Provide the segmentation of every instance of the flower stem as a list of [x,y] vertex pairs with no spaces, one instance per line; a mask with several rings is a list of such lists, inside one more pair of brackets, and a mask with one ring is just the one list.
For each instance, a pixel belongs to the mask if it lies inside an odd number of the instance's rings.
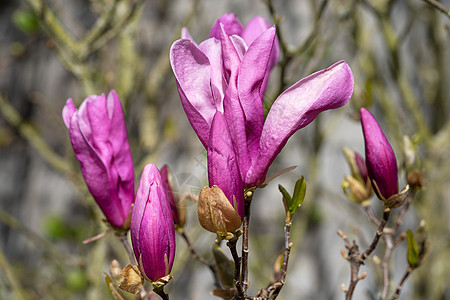
[[221,287],[220,280],[217,273],[216,267],[201,256],[198,253],[193,247],[191,243],[189,238],[185,232],[183,228],[181,228],[177,230],[185,241],[192,255],[192,257],[208,267],[211,271],[213,275],[216,287],[219,288]]
[[243,290],[245,295],[249,285],[248,278],[248,258],[249,250],[248,241],[249,227],[250,211],[251,201],[253,196],[253,192],[247,192],[245,199],[245,205],[243,225],[243,230],[242,253],[242,265],[241,282]]
[[159,287],[161,288],[154,288],[153,291],[157,294],[164,300],[169,300],[169,295],[165,293],[163,287]]
[[131,264],[137,265],[137,262],[130,244],[127,236],[128,231],[124,232],[116,232],[116,237],[118,237],[128,254],[130,261]]
[[398,298],[399,296],[402,288],[407,279],[412,272],[413,270],[412,268],[408,268],[408,269],[403,276],[399,284],[396,289],[396,291],[392,297],[391,300],[399,299]]

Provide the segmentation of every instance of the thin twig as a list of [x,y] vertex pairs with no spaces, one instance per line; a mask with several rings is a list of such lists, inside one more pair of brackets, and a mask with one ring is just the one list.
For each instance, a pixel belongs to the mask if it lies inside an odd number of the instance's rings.
[[365,212],[366,212],[368,216],[372,223],[379,227],[380,223],[380,220],[375,216],[372,208],[368,205],[363,207]]
[[346,300],[352,299],[354,291],[358,282],[367,276],[365,272],[359,277],[359,270],[361,266],[367,258],[375,249],[380,239],[383,234],[384,230],[390,215],[390,209],[386,207],[383,213],[383,217],[379,225],[372,242],[368,248],[362,254],[359,250],[359,248],[355,241],[351,244],[346,235],[339,231],[338,230],[338,235],[343,239],[346,245],[348,252],[349,253],[345,255],[345,259],[350,262],[351,273],[349,287],[345,292],[346,296]]
[[381,265],[383,276],[383,287],[381,297],[381,299],[385,300],[389,291],[390,281],[390,276],[389,263],[391,259],[392,253],[395,246],[393,243],[391,234],[383,236],[386,244],[386,247],[383,259],[381,263]]
[[281,270],[281,274],[280,279],[272,286],[274,286],[274,290],[270,298],[271,300],[276,299],[285,283],[289,258],[292,245],[290,239],[290,231],[292,223],[291,224],[290,220],[285,223],[284,234],[285,232],[285,247],[283,264]]
[[136,265],[137,265],[137,261],[134,254],[133,250],[128,240],[128,234],[127,236],[128,231],[124,232],[117,232],[116,235],[119,239],[124,247],[127,253],[131,264]]
[[0,95],[0,112],[11,126],[17,129],[21,135],[53,168],[73,178],[76,177],[73,173],[68,163],[61,157],[50,148],[33,126],[24,122],[18,111],[11,105],[7,99]]
[[190,241],[190,240],[184,230],[183,228],[177,230],[185,241],[192,255],[192,257],[208,267],[211,271],[213,274],[214,279],[216,288],[220,288],[221,287],[220,282],[215,265],[212,264],[200,255],[198,253],[194,248]]
[[53,260],[55,260],[60,264],[66,264],[70,266],[76,266],[81,262],[78,258],[71,255],[67,252],[62,250],[57,247],[52,243],[39,235],[31,229],[26,226],[20,221],[16,218],[4,210],[0,209],[0,221],[2,222],[12,229],[22,233],[30,240],[40,249],[45,249],[44,253]]
[[154,288],[153,291],[157,294],[164,300],[169,300],[169,298],[168,294],[165,293],[163,287],[159,288]]
[[249,284],[248,279],[248,257],[249,251],[248,240],[249,228],[250,210],[252,197],[254,193],[250,192],[246,194],[245,205],[243,225],[243,230],[242,253],[242,267],[241,282],[243,290],[245,296]]
[[240,281],[241,261],[241,260],[238,255],[237,251],[236,246],[237,239],[233,239],[229,241],[228,240],[227,245],[230,249],[235,265],[234,281],[239,299],[243,299],[244,297],[244,291]]
[[445,15],[450,18],[450,10],[448,9],[440,3],[438,1],[434,0],[422,0],[427,3]]
[[403,276],[399,284],[396,289],[396,291],[392,297],[391,300],[399,299],[398,298],[401,292],[403,286],[406,281],[406,280],[412,272],[413,270],[412,268],[408,268],[408,269]]
[[377,245],[379,240],[383,233],[383,231],[389,218],[391,209],[386,207],[383,213],[383,218],[377,230],[374,238],[371,244],[367,250],[361,255],[362,260],[365,260],[375,249]]
[[29,299],[29,298],[24,290],[21,285],[21,282],[15,275],[3,253],[2,248],[0,248],[0,268],[4,274],[6,279],[9,283],[11,289],[15,299],[21,300],[25,300]]

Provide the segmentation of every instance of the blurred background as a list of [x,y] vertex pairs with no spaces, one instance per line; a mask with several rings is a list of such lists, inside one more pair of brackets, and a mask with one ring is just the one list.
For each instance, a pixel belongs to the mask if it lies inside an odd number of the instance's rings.
[[[341,284],[349,285],[350,266],[340,253],[345,244],[335,232],[340,229],[366,249],[376,229],[359,205],[347,199],[342,191],[342,179],[350,173],[341,149],[346,146],[364,154],[364,145],[358,117],[360,107],[367,107],[375,116],[392,144],[400,166],[404,165],[403,135],[408,135],[415,145],[418,170],[423,171],[425,189],[417,193],[400,230],[414,229],[425,219],[431,249],[425,262],[407,281],[400,299],[450,299],[450,163],[450,33],[449,0],[441,0],[444,12],[423,0],[280,0],[276,1],[200,0],[81,0],[77,1],[3,0],[0,4],[0,299],[113,299],[103,279],[113,258],[124,266],[128,263],[126,252],[112,233],[86,246],[82,241],[106,230],[102,215],[85,187],[60,111],[69,97],[78,106],[88,95],[106,93],[115,88],[123,103],[137,180],[146,163],[170,165],[179,194],[196,193],[207,184],[206,153],[188,122],[181,105],[169,61],[169,47],[178,38],[182,27],[188,27],[193,39],[200,42],[208,37],[211,25],[223,14],[234,12],[244,25],[255,15],[263,16],[280,31],[284,47],[279,64],[272,72],[264,104],[267,109],[280,92],[303,77],[345,59],[355,75],[354,95],[346,107],[325,113],[292,137],[269,171],[269,176],[293,164],[298,168],[276,179],[267,187],[254,193],[250,228],[250,296],[269,283],[276,258],[284,249],[284,212],[277,184],[292,190],[297,179],[303,175],[307,184],[306,201],[294,217],[291,237],[293,244],[287,278],[279,299],[344,299]],[[212,275],[207,268],[192,258],[184,241],[177,236],[177,250],[172,282],[166,287],[172,299],[216,299],[208,292],[214,288]],[[215,236],[201,229],[196,218],[196,204],[188,201],[186,231],[198,252],[209,260]],[[362,268],[369,275],[357,285],[354,299],[379,299],[382,284],[381,267],[371,257]],[[396,249],[390,261],[392,292],[407,268],[406,247],[404,241]],[[372,205],[376,215],[381,217],[382,203],[373,197]],[[406,184],[404,168],[400,168],[400,188]],[[382,258],[384,245],[382,241],[374,254]]]

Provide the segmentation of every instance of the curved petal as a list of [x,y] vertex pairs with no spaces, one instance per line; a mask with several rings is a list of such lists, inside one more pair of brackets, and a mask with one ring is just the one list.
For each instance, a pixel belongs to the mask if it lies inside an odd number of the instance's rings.
[[329,109],[337,108],[346,104],[349,100],[353,92],[353,86],[354,82],[350,67],[343,60],[328,68],[317,72],[301,80],[289,88],[276,99],[269,112],[265,121],[260,141],[258,154],[252,162],[251,167],[246,176],[244,182],[244,186],[253,186],[259,184],[264,181],[268,169],[270,165],[286,143],[290,136],[298,130],[304,127],[314,120],[319,113]]
[[241,35],[242,31],[243,31],[243,27],[241,23],[237,17],[232,13],[228,14],[225,14],[222,16],[218,18],[218,19],[213,25],[210,31],[210,37],[213,37],[217,39],[220,39],[220,25],[221,23],[224,27],[226,32],[229,36],[234,35]]
[[125,220],[121,212],[119,198],[112,192],[109,172],[108,169],[103,162],[96,151],[91,145],[80,128],[79,121],[79,116],[75,113],[72,118],[70,125],[69,132],[71,141],[76,157],[80,163],[81,171],[90,192],[97,203],[103,212],[106,218],[111,225],[115,227],[122,227]]
[[244,212],[244,208],[243,185],[239,169],[238,162],[233,146],[227,123],[222,113],[217,112],[214,117],[211,129],[210,142],[208,146],[208,175],[210,188],[215,185],[222,190],[229,201],[234,207],[234,198],[236,199],[238,212],[242,219],[243,218]]
[[69,98],[66,102],[65,106],[63,107],[62,114],[63,120],[67,128],[71,127],[70,126],[71,120],[73,115],[76,111],[77,110],[71,98]]
[[242,179],[250,167],[251,161],[251,157],[249,154],[247,143],[247,130],[245,126],[245,116],[241,105],[237,95],[237,91],[230,85],[227,90],[225,95],[224,102],[224,116],[228,125],[228,129],[230,134],[233,146],[238,159],[238,164]]
[[241,47],[236,47],[232,41],[236,42],[236,39],[230,39],[230,36],[226,33],[225,29],[221,23],[220,26],[220,40],[222,48],[222,54],[225,76],[227,80],[229,85],[237,85],[236,81],[237,79],[238,72],[241,61],[238,50]]
[[117,178],[114,178],[114,186],[117,186],[117,193],[120,200],[124,217],[127,218],[130,212],[131,206],[134,200],[134,169],[125,121],[122,106],[119,97],[113,89],[108,96],[107,101],[107,107],[110,120],[110,132],[109,141],[112,148],[113,156],[112,166],[115,170],[117,174]]
[[211,66],[207,56],[201,51],[197,47],[191,40],[182,39],[174,42],[170,51],[170,59],[173,71],[177,81],[177,85],[183,107],[190,123],[194,130],[205,147],[207,146],[210,125],[216,110],[216,105],[211,92],[210,81],[211,83]]
[[199,50],[203,52],[208,58],[210,63],[210,69],[211,75],[210,79],[211,89],[213,96],[215,104],[217,110],[223,112],[223,100],[225,91],[227,87],[227,83],[224,76],[223,72],[222,51],[221,45],[220,41],[214,38],[210,38],[202,42],[199,46]]
[[195,44],[196,44],[194,40],[190,34],[189,30],[185,27],[183,27],[181,31],[181,39],[186,39],[190,40]]
[[364,108],[361,108],[360,112],[361,118],[361,123],[363,131],[365,143],[365,153],[367,170],[370,178],[375,181],[382,196],[386,199],[393,195],[398,193],[398,172],[396,158],[393,150],[386,137],[372,114]]
[[258,36],[258,37],[249,47],[239,67],[238,80],[238,93],[240,102],[245,115],[247,141],[250,155],[254,156],[256,155],[263,125],[263,117],[264,119],[262,100],[260,96],[260,89],[265,77],[267,73],[268,65],[276,33],[275,27],[271,27]]
[[[247,45],[251,45],[256,38],[263,32],[268,29],[272,26],[267,20],[260,16],[256,16],[249,21],[242,32],[242,36],[245,41]],[[263,99],[271,70],[275,67],[278,62],[279,56],[279,42],[276,36],[272,47],[271,54],[266,76],[261,86],[260,93],[261,99]]]

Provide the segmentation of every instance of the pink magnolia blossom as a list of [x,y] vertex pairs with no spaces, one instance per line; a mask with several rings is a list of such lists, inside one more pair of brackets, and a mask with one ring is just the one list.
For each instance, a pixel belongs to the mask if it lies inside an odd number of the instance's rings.
[[[393,195],[398,193],[398,172],[396,158],[393,150],[387,139],[376,120],[370,112],[364,108],[360,109],[361,122],[365,143],[365,150],[366,162],[369,178],[374,182],[375,182],[381,195],[385,199],[387,199]],[[376,187],[374,190],[378,193]]]
[[107,97],[103,94],[99,96],[94,95],[88,96],[77,111],[72,99],[68,99],[62,111],[63,119],[69,131],[70,138],[76,157],[80,163],[82,173],[89,190],[110,224],[115,227],[128,227],[131,206],[134,200],[134,176],[133,165],[121,103],[114,89]]
[[149,280],[154,281],[169,274],[172,267],[175,254],[175,234],[174,223],[167,193],[160,172],[154,164],[148,164],[144,169],[141,177],[131,218],[131,239],[135,255],[141,271]]
[[[213,37],[197,45],[191,38],[183,38],[174,42],[170,52],[171,65],[175,75],[182,104],[191,125],[208,152],[208,165],[211,185],[217,184],[227,196],[232,195],[239,201],[244,187],[257,186],[263,182],[269,167],[292,134],[312,122],[320,112],[340,107],[347,103],[353,92],[353,78],[350,68],[345,62],[341,61],[326,69],[317,72],[299,81],[285,91],[276,99],[264,122],[262,90],[267,79],[276,38],[275,27],[270,27],[258,35],[248,47],[241,36],[227,34],[227,28],[237,29],[235,22],[227,22],[232,25],[220,23],[212,31]],[[232,177],[236,178],[233,184],[218,184],[219,180]],[[234,177],[238,168],[240,178]],[[242,188],[236,188],[241,180]]]

